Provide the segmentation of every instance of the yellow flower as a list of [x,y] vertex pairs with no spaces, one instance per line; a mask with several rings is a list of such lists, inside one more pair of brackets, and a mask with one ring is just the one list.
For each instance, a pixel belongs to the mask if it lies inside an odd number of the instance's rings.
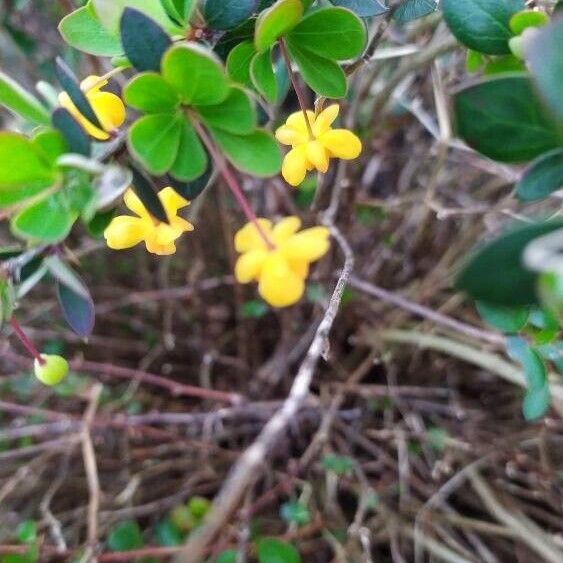
[[298,232],[302,224],[298,217],[292,216],[282,219],[274,227],[268,219],[258,219],[260,226],[276,248],[269,250],[254,224],[249,223],[235,234],[235,248],[241,255],[236,262],[235,275],[238,282],[245,284],[257,280],[259,293],[265,301],[275,307],[284,307],[292,305],[299,301],[305,290],[305,280],[308,275],[310,264],[320,259],[329,250],[330,244],[329,238],[330,234],[328,228],[317,226]]
[[182,218],[177,216],[178,210],[189,205],[189,202],[179,195],[169,186],[160,191],[158,195],[166,211],[169,221],[169,225],[157,220],[151,216],[135,193],[130,188],[126,193],[124,199],[125,205],[139,217],[119,216],[114,218],[104,232],[108,247],[117,250],[130,248],[144,241],[149,252],[159,255],[169,255],[175,253],[176,249],[175,242],[183,233],[194,229],[193,225]]
[[276,130],[276,137],[279,142],[292,147],[284,159],[282,170],[283,177],[291,186],[299,186],[303,181],[308,171],[315,169],[322,173],[326,173],[328,169],[330,158],[339,158],[347,160],[355,159],[360,155],[362,148],[361,140],[353,133],[346,129],[332,129],[332,125],[339,113],[339,106],[335,104],[328,107],[317,116],[311,111],[307,111],[308,120],[312,130],[312,137],[309,131],[302,110],[290,115],[285,124]]
[[82,126],[88,134],[98,140],[107,140],[110,136],[108,133],[118,128],[124,123],[126,116],[125,107],[121,99],[113,93],[101,91],[101,88],[107,85],[108,80],[100,80],[100,77],[92,75],[85,79],[81,84],[81,88],[89,102],[103,129],[98,128],[81,114],[67,93],[63,92],[59,94],[59,103],[70,112],[73,116]]

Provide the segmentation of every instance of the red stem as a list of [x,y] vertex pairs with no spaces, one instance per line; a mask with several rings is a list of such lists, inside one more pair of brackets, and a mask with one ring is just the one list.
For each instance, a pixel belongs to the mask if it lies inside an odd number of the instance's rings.
[[46,361],[41,355],[33,343],[24,332],[14,315],[11,316],[10,323],[15,333],[18,337],[23,345],[33,358],[37,360],[40,365],[45,365]]
[[202,140],[232,193],[249,221],[254,225],[269,251],[273,251],[276,247],[260,224],[246,197],[241,189],[235,176],[223,157],[216,148],[205,130],[196,118],[192,116],[191,120],[200,137]]
[[280,37],[279,42],[280,50],[286,65],[290,79],[301,109],[303,113],[305,121],[311,141],[315,139],[315,137],[309,118],[307,111],[307,104],[303,92],[293,71],[291,64],[291,62],[284,39]]

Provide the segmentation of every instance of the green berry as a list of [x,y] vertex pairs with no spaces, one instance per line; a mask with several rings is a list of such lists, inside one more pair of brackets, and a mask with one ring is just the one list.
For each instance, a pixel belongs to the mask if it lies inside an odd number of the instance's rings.
[[179,506],[174,507],[170,514],[170,519],[176,528],[182,532],[187,532],[191,530],[196,524],[192,515],[186,506],[182,505],[177,505]]
[[205,517],[209,511],[211,507],[211,502],[207,498],[199,496],[193,496],[189,501],[187,506],[189,511],[195,518],[199,520]]
[[41,357],[44,361],[43,365],[36,359],[34,362],[34,369],[35,375],[39,381],[46,385],[51,386],[55,385],[61,382],[67,374],[69,369],[68,362],[63,357],[56,355],[50,355],[42,354]]

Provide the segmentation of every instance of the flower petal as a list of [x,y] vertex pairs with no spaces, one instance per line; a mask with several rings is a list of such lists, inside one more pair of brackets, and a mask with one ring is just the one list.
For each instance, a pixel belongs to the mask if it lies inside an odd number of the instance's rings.
[[[307,135],[307,139],[309,139],[309,133],[306,121],[304,115],[302,111],[298,111],[290,115],[286,121],[286,126],[297,131]],[[307,115],[310,123],[313,128],[315,120],[315,116],[313,111],[307,109]]]
[[170,226],[174,229],[181,234],[185,232],[190,232],[194,230],[194,226],[188,221],[180,217],[175,216],[170,221]]
[[266,251],[262,250],[252,250],[241,255],[238,259],[235,266],[235,277],[239,283],[245,284],[258,279],[260,275],[263,265],[268,255]]
[[126,192],[124,196],[124,202],[128,209],[129,209],[140,217],[145,218],[150,218],[150,215],[139,198],[133,190],[134,189],[129,188]]
[[97,91],[108,84],[108,79],[101,80],[101,77],[96,75],[90,75],[83,80],[80,84],[81,90],[86,93],[93,92]]
[[274,252],[269,254],[262,267],[258,289],[262,298],[274,307],[284,307],[292,305],[299,301],[303,294],[305,289],[305,285],[304,280],[293,272],[284,258],[279,252]]
[[[256,227],[252,223],[248,223],[235,234],[234,242],[236,251],[240,253],[246,252],[252,250],[266,250],[266,245]],[[260,226],[267,234],[271,234],[271,222],[261,217],[258,221]]]
[[76,107],[66,92],[59,93],[59,102],[61,106],[69,111],[71,115],[75,118],[85,131],[89,135],[98,140],[102,140],[103,141],[109,139],[108,133],[98,128],[83,116]]
[[301,184],[305,178],[307,172],[307,168],[310,163],[307,158],[307,145],[300,145],[287,153],[283,161],[282,170],[282,175],[287,183],[295,187]]
[[113,219],[105,230],[104,234],[108,247],[117,250],[130,248],[141,242],[151,232],[152,225],[144,219],[127,216],[118,216]]
[[170,219],[177,214],[178,210],[189,205],[191,203],[178,194],[174,189],[170,187],[166,187],[160,191],[158,195]]
[[119,127],[124,123],[126,116],[125,106],[120,98],[114,94],[109,92],[103,92],[94,90],[86,94],[89,101],[104,130],[107,132],[111,131]]
[[286,125],[283,125],[277,129],[275,135],[277,140],[281,143],[285,145],[296,145],[300,144],[305,143],[309,140],[309,136],[307,132],[300,131]]
[[330,152],[334,156],[338,158],[349,160],[357,158],[360,154],[362,149],[362,144],[360,140],[355,134],[348,130],[344,129],[337,129],[333,130],[330,130],[321,136],[319,140]]
[[318,171],[322,173],[326,173],[328,169],[329,165],[329,155],[327,150],[321,142],[317,141],[312,141],[306,144],[306,154],[308,159],[314,166]]
[[330,240],[329,242],[330,231],[325,227],[317,226],[305,230],[292,236],[280,249],[280,250],[287,259],[293,261],[304,261],[310,263],[317,260],[327,253],[330,247]]
[[325,133],[329,130],[331,126],[338,116],[340,108],[338,104],[332,104],[325,109],[317,116],[313,129],[315,136],[318,137]]
[[295,274],[305,280],[309,273],[309,263],[305,261],[298,261],[292,260],[294,261],[289,261],[290,268]]
[[272,233],[273,242],[277,245],[280,245],[288,239],[298,231],[301,226],[301,220],[296,216],[289,216],[280,220],[274,227]]

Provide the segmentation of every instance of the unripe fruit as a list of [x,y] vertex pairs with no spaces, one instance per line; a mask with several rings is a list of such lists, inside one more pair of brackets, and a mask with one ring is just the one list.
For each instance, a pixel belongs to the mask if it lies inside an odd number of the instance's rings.
[[61,382],[67,374],[69,369],[68,362],[63,357],[56,355],[50,355],[42,354],[41,357],[44,361],[42,365],[36,358],[34,362],[34,369],[35,375],[39,381],[46,385],[51,386],[55,385]]
[[176,528],[185,533],[193,529],[196,523],[192,514],[185,505],[177,505],[172,511],[170,515],[170,519]]

